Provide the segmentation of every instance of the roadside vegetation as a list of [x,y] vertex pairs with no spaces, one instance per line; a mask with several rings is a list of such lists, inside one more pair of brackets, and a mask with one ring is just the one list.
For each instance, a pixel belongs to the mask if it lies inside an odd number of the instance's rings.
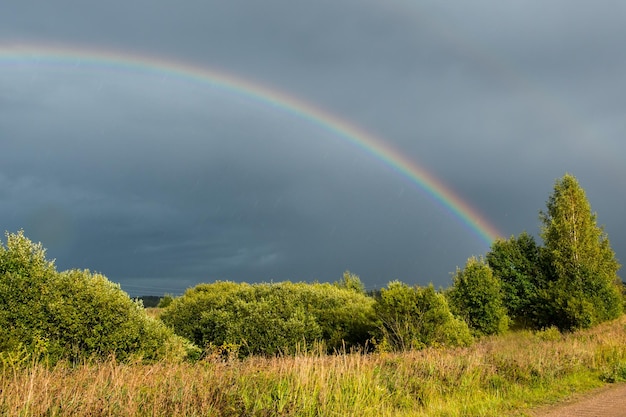
[[598,387],[604,383],[626,380],[626,320],[622,318],[585,330],[564,334],[553,328],[542,331],[510,332],[502,336],[484,338],[469,347],[444,349],[430,348],[400,352],[363,354],[359,353],[327,355],[325,351],[313,351],[287,356],[251,356],[243,360],[222,358],[217,352],[196,363],[186,362],[123,363],[111,359],[74,366],[64,362],[51,367],[39,362],[5,363],[0,378],[0,414],[28,416],[144,416],[160,415],[181,416],[501,416],[529,415],[531,407],[554,402],[576,392]]
[[626,381],[626,320],[623,315],[624,288],[617,274],[620,265],[577,180],[568,174],[556,181],[545,212],[540,212],[542,246],[526,233],[495,241],[485,257],[472,257],[455,273],[451,288],[411,286],[396,280],[374,294],[367,293],[358,276],[348,271],[335,283],[239,283],[220,281],[189,288],[182,297],[164,296],[156,308],[146,309],[102,275],[85,270],[57,271],[53,262],[46,259],[44,249],[20,233],[6,233],[6,246],[0,243],[0,415],[214,415],[231,416],[310,415],[406,415],[487,416],[520,414],[531,407],[609,382]]
[[133,301],[115,284],[102,275],[85,270],[57,271],[53,261],[46,260],[43,245],[32,243],[21,231],[15,234],[6,233],[7,245],[0,245],[0,360],[16,356],[29,356],[33,359],[40,359],[52,364],[61,360],[67,360],[74,363],[113,356],[121,360],[133,360],[138,357],[147,360],[157,360],[168,357],[184,358],[197,352],[198,348],[176,334],[159,320],[148,317],[142,305]]

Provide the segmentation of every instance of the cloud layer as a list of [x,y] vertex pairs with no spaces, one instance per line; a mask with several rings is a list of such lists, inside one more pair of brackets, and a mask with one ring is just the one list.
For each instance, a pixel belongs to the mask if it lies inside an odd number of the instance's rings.
[[28,236],[43,243],[60,268],[82,267],[100,271],[133,294],[179,292],[196,283],[222,279],[253,281],[308,280],[335,281],[346,268],[360,275],[369,288],[384,286],[391,279],[448,286],[451,273],[470,256],[483,254],[488,248],[480,238],[415,185],[380,161],[322,127],[282,110],[201,83],[160,73],[63,61],[9,58],[3,53],[18,45],[112,51],[219,70],[295,97],[379,137],[446,184],[506,235],[538,231],[538,210],[543,209],[555,179],[568,172],[577,176],[620,258],[626,250],[624,219],[626,172],[622,159],[625,154],[626,57],[621,51],[626,32],[622,20],[626,7],[620,1],[493,2],[321,1],[304,4],[274,0],[257,3],[234,1],[113,1],[89,5],[68,1],[10,2],[0,16],[0,229],[12,231],[23,228]]

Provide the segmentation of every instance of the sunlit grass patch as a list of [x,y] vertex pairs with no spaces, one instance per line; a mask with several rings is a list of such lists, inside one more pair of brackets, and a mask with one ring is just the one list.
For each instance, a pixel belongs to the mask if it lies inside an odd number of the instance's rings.
[[135,363],[125,364],[111,360],[74,366],[64,363],[49,367],[42,363],[33,363],[27,366],[5,363],[0,380],[0,415],[49,416],[151,415],[198,416],[484,416],[523,415],[534,406],[551,403],[574,393],[590,389],[623,377],[626,360],[626,319],[622,318],[589,330],[563,335],[552,330],[540,332],[522,331],[485,339],[470,347],[450,349],[429,349],[399,353],[326,355],[314,350],[294,356],[264,358],[252,357],[242,360],[210,356],[196,363],[162,361],[150,364]]

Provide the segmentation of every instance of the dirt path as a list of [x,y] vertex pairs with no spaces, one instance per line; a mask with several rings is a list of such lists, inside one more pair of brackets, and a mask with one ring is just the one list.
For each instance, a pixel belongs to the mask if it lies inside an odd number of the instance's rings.
[[626,416],[626,384],[611,385],[575,398],[566,403],[536,410],[532,415],[538,417],[622,417]]

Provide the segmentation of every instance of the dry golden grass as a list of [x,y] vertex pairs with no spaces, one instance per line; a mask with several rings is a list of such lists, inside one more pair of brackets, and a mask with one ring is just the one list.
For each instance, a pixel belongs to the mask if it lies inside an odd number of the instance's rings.
[[154,307],[148,307],[146,308],[145,309],[146,313],[149,317],[156,318],[154,319],[159,318],[159,316],[162,310],[162,308]]
[[552,401],[576,391],[598,386],[605,381],[626,379],[626,317],[590,330],[563,336],[553,330],[536,333],[519,332],[484,340],[469,348],[444,350],[431,349],[395,354],[349,354],[332,356],[309,354],[279,358],[253,358],[223,362],[217,356],[195,364],[185,363],[122,364],[113,360],[73,367],[66,364],[48,367],[38,363],[22,366],[4,364],[0,380],[0,414],[10,416],[321,416],[484,416],[523,415],[530,407]]

